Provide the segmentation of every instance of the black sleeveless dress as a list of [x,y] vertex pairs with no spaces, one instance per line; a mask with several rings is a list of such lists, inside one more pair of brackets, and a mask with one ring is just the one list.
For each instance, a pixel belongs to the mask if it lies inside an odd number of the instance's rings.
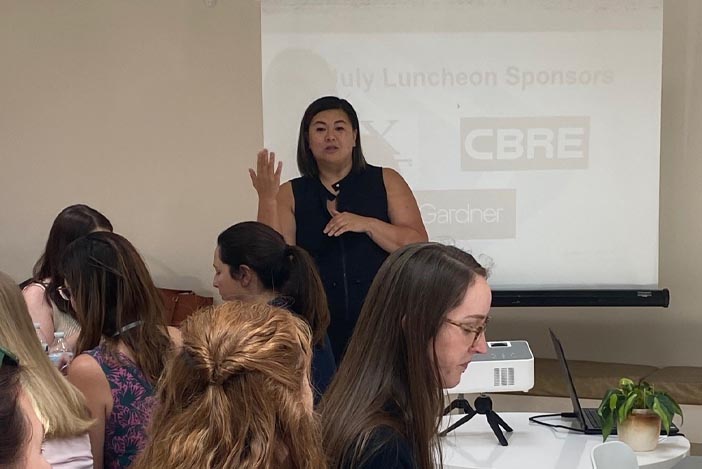
[[[335,196],[327,190],[318,178],[300,177],[291,181],[295,202],[296,244],[309,252],[316,262],[327,296],[331,317],[328,332],[336,361],[340,362],[357,320],[363,302],[375,275],[388,254],[374,242],[367,234],[348,232],[338,237],[330,237],[322,232],[332,217],[327,208],[327,200],[333,200]],[[363,171],[350,174],[334,185],[339,192],[337,196],[337,210],[374,218],[389,223],[387,196],[381,168],[367,164]]]
[[[314,404],[317,405],[331,382],[336,371],[336,365],[328,334],[325,334],[324,342],[313,346],[313,353],[311,367],[311,382],[314,398]],[[275,298],[268,303],[272,306],[285,309],[301,317],[295,310],[295,306],[291,299],[280,296]]]

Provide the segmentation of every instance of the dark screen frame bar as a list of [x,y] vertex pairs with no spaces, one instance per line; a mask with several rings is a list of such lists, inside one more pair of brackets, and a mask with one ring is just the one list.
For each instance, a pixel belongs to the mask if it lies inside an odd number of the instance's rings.
[[670,293],[667,288],[659,290],[636,289],[626,290],[622,289],[612,290],[608,289],[602,290],[492,290],[492,307],[499,307],[642,307],[669,307]]

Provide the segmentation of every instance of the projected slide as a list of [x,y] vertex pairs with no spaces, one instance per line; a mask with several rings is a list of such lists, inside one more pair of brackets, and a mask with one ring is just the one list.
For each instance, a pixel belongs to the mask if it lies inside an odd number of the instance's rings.
[[492,285],[499,288],[537,289],[548,288],[656,287],[658,282],[658,220],[662,13],[661,1],[460,1],[384,1],[262,0],[262,56],[265,144],[285,161],[284,179],[296,178],[295,151],[300,119],[306,106],[316,97],[331,94],[349,99],[359,113],[363,151],[370,163],[397,169],[413,189],[432,240],[461,246],[492,267]]

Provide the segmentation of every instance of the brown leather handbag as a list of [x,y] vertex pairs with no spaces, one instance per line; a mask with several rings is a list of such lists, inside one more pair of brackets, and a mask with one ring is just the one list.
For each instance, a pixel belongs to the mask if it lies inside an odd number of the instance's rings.
[[190,290],[183,290],[159,288],[165,307],[165,315],[166,323],[177,328],[190,315],[199,309],[213,305],[213,298],[201,296]]

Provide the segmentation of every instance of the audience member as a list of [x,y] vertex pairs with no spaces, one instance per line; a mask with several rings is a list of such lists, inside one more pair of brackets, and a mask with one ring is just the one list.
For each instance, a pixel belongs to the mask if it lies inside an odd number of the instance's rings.
[[124,468],[130,465],[138,452],[144,447],[146,429],[155,400],[154,387],[172,350],[172,339],[178,343],[178,331],[165,327],[163,302],[143,261],[134,247],[122,236],[107,232],[94,232],[73,242],[66,250],[61,262],[60,273],[65,280],[64,289],[69,296],[81,327],[77,343],[76,357],[69,369],[68,378],[85,395],[91,414],[96,421],[90,431],[95,468]]
[[326,467],[318,424],[313,408],[309,377],[311,354],[311,333],[305,321],[286,311],[266,304],[234,301],[202,310],[189,318],[182,325],[183,345],[179,353],[169,361],[159,386],[159,403],[150,428],[149,443],[134,465],[136,469],[163,467],[174,469],[204,468],[209,469],[247,468],[254,469],[290,468],[295,469],[322,469]]
[[14,281],[4,273],[0,272],[0,346],[13,350],[23,365],[22,386],[26,394],[33,401],[37,416],[42,424],[46,437],[43,449],[44,458],[56,469],[89,469],[93,467],[93,462],[88,431],[92,423],[83,395],[68,382],[51,363],[41,347],[21,292]]
[[79,326],[75,318],[75,314],[68,300],[62,297],[58,289],[63,285],[63,280],[58,272],[60,259],[67,245],[74,240],[91,232],[99,230],[112,231],[112,226],[109,220],[97,210],[82,204],[68,206],[60,212],[54,221],[50,231],[44,252],[34,266],[31,282],[26,285],[23,291],[33,322],[40,324],[40,330],[47,344],[51,344],[54,338],[54,332],[64,332],[66,340],[70,348],[74,349],[79,330]]
[[5,349],[0,346],[0,429],[0,467],[10,469],[21,469],[25,468],[40,469],[50,469],[50,466],[41,454],[41,448],[43,436],[42,426],[38,419],[26,394],[22,392],[21,379],[21,369],[16,358]]
[[214,256],[215,274],[213,284],[224,300],[238,299],[244,301],[266,303],[285,308],[305,319],[312,329],[314,350],[312,364],[312,382],[316,401],[324,393],[336,369],[334,358],[326,331],[329,323],[329,312],[323,287],[312,258],[300,247],[287,245],[280,234],[266,225],[256,222],[243,222],[232,226],[219,235]]
[[441,465],[438,432],[444,401],[442,390],[456,386],[473,355],[488,350],[483,334],[491,303],[491,292],[486,279],[486,272],[472,256],[455,247],[432,243],[423,243],[408,246],[394,252],[382,266],[371,287],[344,359],[321,404],[324,446],[331,468],[377,468],[430,469]]
[[374,166],[366,163],[361,146],[358,116],[348,101],[331,95],[316,100],[308,106],[302,118],[298,137],[297,164],[301,176],[280,186],[281,165],[275,166],[275,154],[263,148],[258,154],[256,171],[250,170],[251,179],[258,194],[258,220],[272,227],[282,234],[288,244],[300,246],[309,252],[316,262],[327,294],[331,316],[329,334],[336,360],[340,361],[357,320],[360,309],[374,276],[389,253],[407,244],[428,240],[415,197],[403,178],[393,169]]

